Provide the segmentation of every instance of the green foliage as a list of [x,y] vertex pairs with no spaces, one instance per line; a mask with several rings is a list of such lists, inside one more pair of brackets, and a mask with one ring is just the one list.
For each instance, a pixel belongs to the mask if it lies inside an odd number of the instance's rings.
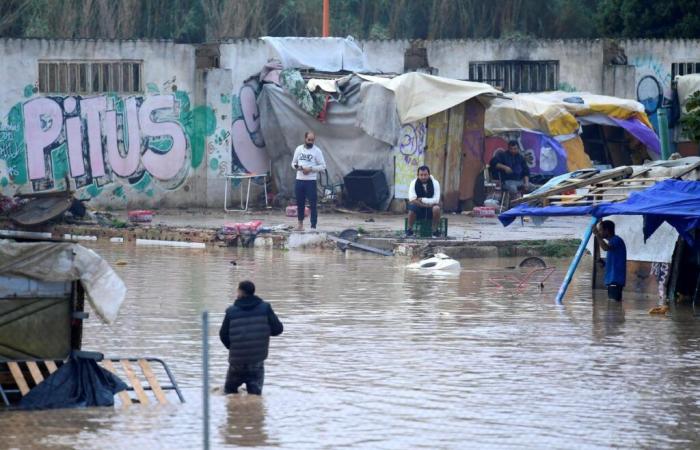
[[597,23],[599,34],[608,37],[653,38],[700,38],[700,0],[673,0],[657,1],[639,0],[600,0],[597,15]]
[[700,91],[697,91],[691,95],[686,105],[687,113],[680,120],[683,131],[688,138],[697,143],[700,143]]
[[[667,0],[660,2],[645,0],[493,0],[332,0],[331,5],[331,32],[335,36],[351,35],[359,39],[382,39],[389,38],[412,39],[494,38],[526,39],[533,38],[651,37],[700,37],[700,0]],[[164,38],[184,42],[201,42],[229,37],[290,36],[319,36],[321,32],[322,0],[0,0],[0,36],[14,37],[93,38]]]

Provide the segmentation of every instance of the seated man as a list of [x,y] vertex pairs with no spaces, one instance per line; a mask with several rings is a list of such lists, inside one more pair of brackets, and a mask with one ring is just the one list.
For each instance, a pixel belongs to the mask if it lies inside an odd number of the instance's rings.
[[508,150],[504,152],[502,151],[496,154],[492,159],[489,164],[490,169],[493,173],[498,175],[502,184],[502,189],[506,190],[512,194],[516,194],[520,191],[527,193],[534,191],[538,186],[529,183],[529,179],[530,173],[528,165],[525,159],[520,152],[518,141],[512,140],[508,144]]
[[426,166],[420,166],[417,171],[417,178],[412,181],[408,190],[408,197],[409,203],[408,208],[408,225],[407,236],[413,236],[413,229],[416,219],[421,220],[432,220],[432,228],[434,236],[439,236],[438,227],[440,219],[440,183],[430,175],[430,169]]

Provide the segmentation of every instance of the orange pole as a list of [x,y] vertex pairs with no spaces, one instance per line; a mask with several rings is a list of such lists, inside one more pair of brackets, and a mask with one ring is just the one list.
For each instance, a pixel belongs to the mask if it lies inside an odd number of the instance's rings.
[[330,0],[323,0],[323,12],[322,33],[322,37],[330,37]]

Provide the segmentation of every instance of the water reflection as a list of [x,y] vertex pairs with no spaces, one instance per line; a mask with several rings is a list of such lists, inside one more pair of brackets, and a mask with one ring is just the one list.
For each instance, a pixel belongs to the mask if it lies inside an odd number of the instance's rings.
[[264,398],[259,396],[245,395],[226,395],[226,422],[222,424],[221,431],[222,439],[225,444],[237,447],[241,446],[246,447],[255,447],[266,446],[270,444],[265,421],[266,413],[266,408]]
[[406,260],[356,253],[212,249],[205,251],[165,248],[140,249],[132,246],[98,245],[97,249],[111,262],[121,259],[129,264],[116,267],[130,290],[117,322],[108,327],[89,319],[85,329],[85,349],[123,356],[152,355],[162,357],[172,368],[188,402],[183,405],[133,407],[129,409],[0,414],[0,447],[41,448],[199,448],[202,436],[200,312],[210,310],[211,386],[223,386],[228,363],[226,349],[219,343],[217,333],[226,307],[232,303],[236,284],[243,279],[255,280],[260,296],[271,303],[285,325],[285,333],[271,343],[264,396],[211,396],[212,448],[267,447],[302,449],[334,447],[406,449],[425,448],[692,448],[698,440],[700,384],[700,329],[692,312],[675,308],[671,317],[651,317],[646,311],[656,303],[627,295],[621,304],[591,294],[590,260],[583,263],[563,307],[552,303],[568,261],[548,261],[559,268],[541,291],[538,286],[496,286],[489,280],[520,272],[510,269],[518,260],[467,260],[457,276],[428,276],[405,270]]
[[593,299],[593,335],[599,341],[622,334],[624,327],[625,317],[624,302],[609,300],[606,293],[602,294],[596,293]]

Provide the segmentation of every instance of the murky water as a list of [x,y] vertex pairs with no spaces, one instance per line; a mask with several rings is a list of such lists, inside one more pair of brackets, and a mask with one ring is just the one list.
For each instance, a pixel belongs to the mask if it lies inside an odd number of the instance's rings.
[[646,311],[654,302],[629,298],[621,305],[590,297],[590,277],[585,268],[574,282],[571,295],[563,308],[551,303],[567,261],[554,262],[559,268],[541,291],[537,286],[526,286],[520,294],[511,286],[499,289],[488,280],[502,277],[513,260],[467,260],[458,277],[427,277],[404,270],[405,260],[362,254],[216,250],[207,251],[106,245],[95,247],[108,261],[126,260],[129,265],[116,267],[130,289],[118,322],[107,328],[91,318],[86,325],[84,347],[115,356],[160,356],[172,366],[188,403],[141,407],[0,414],[0,448],[201,448],[201,413],[200,312],[207,308],[211,312],[212,385],[223,385],[227,353],[218,341],[218,325],[240,279],[251,278],[258,284],[259,294],[272,303],[286,326],[284,334],[272,342],[263,397],[212,395],[212,447],[413,449],[418,448],[687,448],[699,446],[700,384],[700,329],[690,310],[669,318],[649,316]]

